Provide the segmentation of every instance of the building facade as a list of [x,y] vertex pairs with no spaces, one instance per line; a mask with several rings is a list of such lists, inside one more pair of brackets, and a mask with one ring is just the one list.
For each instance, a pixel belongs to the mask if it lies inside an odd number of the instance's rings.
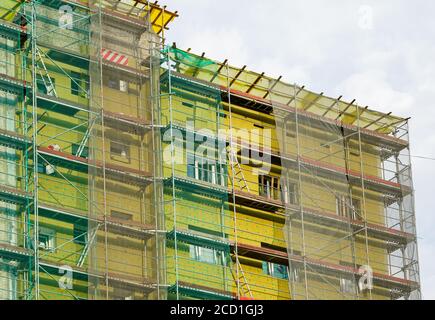
[[178,15],[155,3],[132,0],[107,1],[103,0],[4,0],[0,9],[0,299],[345,299],[420,299],[419,271],[407,119],[375,111],[338,98],[331,98],[259,73],[206,58],[164,43],[167,26]]

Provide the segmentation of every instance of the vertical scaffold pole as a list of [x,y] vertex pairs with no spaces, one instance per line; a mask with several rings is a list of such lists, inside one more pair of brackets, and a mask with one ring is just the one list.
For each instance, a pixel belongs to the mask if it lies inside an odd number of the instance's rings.
[[[360,110],[357,106],[357,122],[358,138],[358,142],[360,158],[360,173],[361,177],[362,199],[362,208],[364,224],[364,235],[365,239],[366,257],[366,264],[370,267],[369,247],[368,238],[368,228],[367,211],[365,191],[364,168],[362,149],[361,128]],[[369,293],[369,299],[372,300],[372,289],[368,287]]]
[[35,299],[39,301],[39,226],[38,203],[38,187],[39,183],[38,164],[38,125],[37,102],[37,72],[36,61],[37,57],[36,53],[37,49],[36,36],[36,23],[37,19],[36,14],[36,5],[35,1],[30,2],[31,22],[31,35],[32,67],[31,75],[32,73],[32,127],[33,149],[33,182],[34,186],[33,195],[34,225],[34,241],[33,245],[34,253],[34,270],[35,274],[34,277]]
[[309,297],[308,292],[308,285],[306,257],[305,229],[304,218],[303,202],[302,193],[303,195],[302,188],[301,165],[301,153],[299,131],[298,111],[297,104],[297,87],[294,83],[294,98],[293,96],[295,111],[295,118],[296,134],[297,156],[298,178],[299,205],[301,219],[302,251],[302,255],[304,271],[305,295],[307,301]]
[[[240,299],[241,297],[240,290],[241,292],[240,281],[240,272],[239,268],[240,264],[238,252],[238,241],[237,218],[236,202],[235,189],[235,172],[234,167],[232,161],[234,161],[233,155],[233,134],[232,116],[231,95],[231,88],[229,70],[229,64],[227,60],[226,67],[226,75],[228,100],[229,126],[230,136],[229,143],[230,141],[229,150],[230,154],[228,158],[230,163],[229,164],[231,168],[232,190],[233,218],[234,242],[234,250],[236,269],[236,278],[237,294],[237,298]],[[234,156],[237,157],[237,153]]]
[[176,299],[179,300],[179,273],[178,248],[177,225],[176,198],[175,185],[175,146],[173,126],[172,93],[171,65],[170,61],[171,61],[169,50],[169,47],[165,47],[164,54],[166,54],[166,58],[168,71],[168,97],[169,109],[170,117],[169,115],[170,127],[171,149],[171,177],[172,197],[174,233],[175,269],[175,275]]
[[104,97],[103,74],[103,58],[101,52],[102,52],[103,36],[103,29],[102,10],[100,1],[98,1],[98,31],[98,43],[96,52],[98,60],[99,72],[100,102],[99,106],[100,108],[100,112],[96,114],[101,118],[101,128],[102,150],[101,155],[103,186],[103,209],[104,217],[103,221],[104,225],[104,249],[105,269],[105,273],[104,277],[106,290],[105,289],[106,300],[109,300],[109,269],[108,262],[109,264],[108,245],[108,236],[107,213],[107,192],[106,169],[106,156],[105,135],[104,112]]
[[[155,114],[160,107],[158,96],[156,94],[159,85],[158,83],[159,79],[154,76],[155,60],[157,52],[160,56],[160,46],[156,51],[155,45],[160,45],[151,38],[148,41],[148,48],[150,76],[150,95],[148,98],[151,110],[151,127],[152,151],[153,173],[153,202],[151,210],[154,214],[155,234],[155,241],[156,259],[155,263],[156,267],[156,272],[157,300],[161,299],[161,287],[161,281],[166,282],[161,278],[162,270],[162,263],[164,255],[164,245],[160,246],[160,230],[164,216],[164,214],[162,219],[161,200],[160,193],[161,189],[158,183],[158,178],[162,174],[159,165],[161,165],[160,156],[161,149],[159,140],[155,137],[160,127],[156,123],[160,124],[159,117]],[[147,3],[147,21],[148,33],[152,35],[152,26],[150,17],[151,11],[149,3]],[[139,56],[142,60],[143,58],[139,52]],[[142,48],[138,48],[140,53]],[[142,90],[140,90],[141,95]]]

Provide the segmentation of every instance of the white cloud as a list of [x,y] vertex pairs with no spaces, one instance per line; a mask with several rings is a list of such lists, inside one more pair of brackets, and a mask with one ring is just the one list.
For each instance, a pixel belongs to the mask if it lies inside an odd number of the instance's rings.
[[336,91],[342,93],[343,95],[357,99],[357,103],[361,103],[377,110],[386,112],[391,111],[398,115],[403,115],[410,114],[415,103],[415,100],[412,94],[395,90],[387,80],[385,72],[379,70],[369,70],[359,73],[354,74],[337,86]]

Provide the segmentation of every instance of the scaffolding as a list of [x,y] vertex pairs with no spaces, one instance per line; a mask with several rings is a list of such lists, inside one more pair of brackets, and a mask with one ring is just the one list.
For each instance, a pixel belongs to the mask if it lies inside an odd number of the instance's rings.
[[230,66],[227,61],[222,63],[178,49],[175,44],[164,51],[161,81],[161,103],[164,145],[168,147],[163,167],[166,181],[166,225],[172,244],[167,258],[170,298],[235,299],[419,299],[420,295],[411,167],[410,163],[407,120],[361,107],[352,102],[327,97],[264,75]]
[[164,264],[164,243],[161,170],[160,165],[160,132],[158,103],[161,37],[168,25],[177,15],[157,5],[139,1],[66,1],[50,0],[16,1],[8,0],[1,3],[0,35],[2,64],[0,68],[1,109],[0,239],[0,299],[163,299],[166,295]]
[[[420,299],[420,285],[407,119],[374,111],[351,102],[334,99],[270,77],[186,51],[164,44],[166,26],[178,16],[155,3],[132,0],[34,0],[30,1],[4,0],[0,7],[0,299]],[[370,281],[363,282],[369,271]]]

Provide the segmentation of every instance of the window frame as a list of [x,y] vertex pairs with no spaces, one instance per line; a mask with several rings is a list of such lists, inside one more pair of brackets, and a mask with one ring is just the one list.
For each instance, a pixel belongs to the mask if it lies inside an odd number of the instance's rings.
[[[130,164],[131,162],[131,150],[130,146],[122,142],[114,140],[110,140],[110,147],[109,145],[110,157],[111,159],[116,161]],[[115,145],[121,146],[120,150],[122,150],[118,153],[119,152],[114,152],[113,149]],[[126,155],[124,156],[122,155],[122,151],[126,150]]]
[[[211,248],[202,247],[197,245],[189,244],[189,254],[190,258],[198,262],[204,263],[221,266],[225,266],[225,255],[222,251]],[[213,253],[208,257],[213,257],[211,262],[211,259],[204,259],[204,251],[208,251]]]
[[196,155],[192,153],[187,153],[187,171],[186,173],[187,177],[215,185],[227,186],[226,185],[225,173],[219,171],[225,171],[223,166],[219,165],[219,161],[208,159],[204,157]]
[[[274,262],[263,261],[262,264],[263,273],[274,278],[284,280],[288,280],[289,278],[289,274],[288,267],[284,265],[273,263]],[[277,268],[282,267],[284,268],[285,272],[279,271],[278,272]]]
[[335,197],[336,201],[336,214],[341,217],[349,218],[353,220],[362,220],[361,211],[361,200],[357,198],[342,194]]
[[[43,227],[39,227],[38,242],[38,248],[45,251],[50,252],[55,252],[56,250],[56,232],[55,230]],[[44,238],[45,236],[47,240],[48,238],[47,244],[43,245],[42,246],[41,239],[42,238]]]

